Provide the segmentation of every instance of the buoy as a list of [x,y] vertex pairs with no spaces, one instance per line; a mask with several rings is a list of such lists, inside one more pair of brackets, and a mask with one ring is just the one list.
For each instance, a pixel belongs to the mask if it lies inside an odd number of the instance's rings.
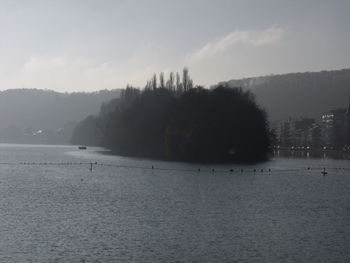
[[230,168],[230,172],[233,172],[235,170],[231,169]]
[[200,172],[200,168],[198,168],[198,172]]

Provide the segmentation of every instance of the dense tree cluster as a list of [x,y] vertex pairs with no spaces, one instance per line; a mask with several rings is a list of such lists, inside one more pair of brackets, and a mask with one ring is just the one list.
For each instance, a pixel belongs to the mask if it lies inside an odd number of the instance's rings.
[[129,86],[123,91],[120,98],[103,105],[98,118],[90,117],[81,122],[73,135],[72,142],[78,144],[94,144],[106,147],[118,154],[174,160],[207,162],[238,161],[253,161],[260,160],[266,157],[270,142],[269,131],[265,112],[256,105],[254,97],[251,93],[238,88],[232,88],[222,85],[210,90],[198,86],[194,87],[187,69],[184,69],[181,81],[179,74],[170,73],[169,78],[165,83],[164,75],[160,73],[159,84],[155,74],[142,91]]

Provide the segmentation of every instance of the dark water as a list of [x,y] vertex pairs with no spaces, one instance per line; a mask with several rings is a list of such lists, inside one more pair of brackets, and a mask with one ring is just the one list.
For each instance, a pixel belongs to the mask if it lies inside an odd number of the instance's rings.
[[[294,158],[277,157],[266,163],[253,166],[201,166],[186,164],[117,157],[100,154],[91,150],[79,151],[76,147],[0,145],[0,245],[0,262],[350,262],[350,177],[349,170],[331,168],[350,168],[349,160],[322,158]],[[103,166],[94,166],[91,173],[88,165],[63,165],[47,164],[62,162],[84,163],[89,161],[129,166],[164,168],[171,168],[175,170],[166,170]],[[323,177],[320,169],[307,170],[306,167],[327,167],[328,175]],[[23,165],[22,162],[43,163],[48,165]],[[235,168],[235,172],[220,172]],[[257,168],[256,174],[250,171]]]

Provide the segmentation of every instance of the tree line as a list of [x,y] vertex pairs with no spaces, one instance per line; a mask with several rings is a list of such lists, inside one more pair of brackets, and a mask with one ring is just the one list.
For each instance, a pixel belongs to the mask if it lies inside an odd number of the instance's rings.
[[128,85],[122,92],[120,97],[102,105],[99,116],[90,116],[78,124],[73,134],[72,144],[97,145],[111,149],[114,153],[124,155],[184,161],[211,162],[238,161],[255,161],[265,159],[269,151],[270,141],[270,134],[265,111],[258,106],[252,93],[238,88],[231,88],[223,84],[212,89],[206,89],[201,86],[194,86],[186,67],[182,73],[182,79],[179,73],[170,73],[166,82],[162,72],[158,79],[155,74],[142,90]]

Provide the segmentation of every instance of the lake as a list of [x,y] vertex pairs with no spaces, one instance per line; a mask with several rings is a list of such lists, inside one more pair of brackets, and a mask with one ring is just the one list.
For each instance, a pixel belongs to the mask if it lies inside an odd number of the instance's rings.
[[[350,161],[345,159],[317,158],[294,156],[275,157],[264,163],[252,165],[209,165],[189,164],[113,156],[103,153],[103,149],[90,147],[86,150],[80,150],[75,146],[49,146],[0,144],[0,262],[350,262]],[[323,167],[329,173],[325,176],[321,174]],[[93,163],[91,172],[89,163]]]

